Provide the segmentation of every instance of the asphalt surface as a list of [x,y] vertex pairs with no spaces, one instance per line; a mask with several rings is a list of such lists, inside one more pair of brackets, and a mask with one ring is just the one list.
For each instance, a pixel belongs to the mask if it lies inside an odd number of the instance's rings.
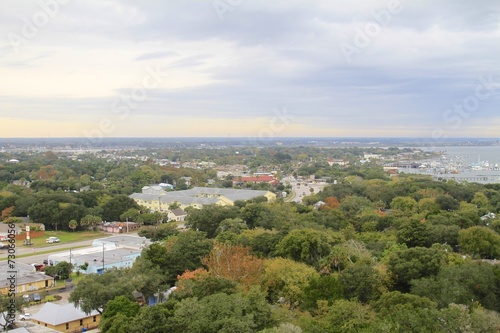
[[292,202],[293,201],[300,203],[302,203],[304,197],[312,194],[320,192],[324,187],[328,185],[327,183],[315,183],[307,182],[302,180],[298,180],[292,177],[285,178],[285,182],[290,184],[292,189],[292,195],[284,201]]
[[[51,244],[47,246],[39,248],[35,248],[27,246],[17,243],[16,250],[16,257],[15,261],[18,262],[30,264],[35,263],[43,263],[43,260],[47,259],[49,254],[66,251],[72,248],[77,248],[92,245],[93,239],[90,240],[87,240],[78,242],[66,243],[61,243]],[[0,260],[4,260],[7,259],[7,250],[0,250]],[[106,235],[102,236],[106,238]]]

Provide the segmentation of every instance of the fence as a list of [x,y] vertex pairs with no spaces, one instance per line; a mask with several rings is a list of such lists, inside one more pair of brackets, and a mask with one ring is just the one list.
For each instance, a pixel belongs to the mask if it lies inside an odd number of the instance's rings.
[[[45,231],[30,231],[30,239],[33,239],[42,237],[45,235]],[[15,235],[15,239],[18,240],[25,240],[26,238],[27,233],[21,233],[23,234],[19,234]]]

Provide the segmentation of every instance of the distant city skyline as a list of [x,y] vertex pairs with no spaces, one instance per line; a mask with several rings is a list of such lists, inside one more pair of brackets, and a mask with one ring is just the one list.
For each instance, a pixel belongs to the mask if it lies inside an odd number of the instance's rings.
[[114,0],[104,1],[59,0],[21,1],[7,0],[0,3],[0,138],[30,137],[34,138],[85,137],[92,140],[104,137],[229,137],[262,138],[291,137],[413,137],[441,139],[459,137],[495,138],[500,132],[500,2],[492,0],[481,1],[481,5],[466,0],[420,1],[384,1],[366,0],[361,3],[345,0],[323,1],[291,0],[194,0],[150,1]]

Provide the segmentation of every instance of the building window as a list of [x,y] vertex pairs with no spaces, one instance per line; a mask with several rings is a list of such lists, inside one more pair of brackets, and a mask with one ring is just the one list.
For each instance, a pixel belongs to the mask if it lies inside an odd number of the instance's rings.
[[83,326],[83,319],[80,319],[80,326]]
[[69,323],[66,323],[66,330],[70,329],[69,328]]
[[93,316],[93,322],[96,322],[96,316]]

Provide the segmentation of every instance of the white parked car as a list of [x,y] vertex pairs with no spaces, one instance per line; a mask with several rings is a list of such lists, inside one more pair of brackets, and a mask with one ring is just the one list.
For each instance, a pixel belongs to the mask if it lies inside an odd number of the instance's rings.
[[20,315],[20,319],[21,321],[30,320],[31,316],[31,314],[29,313],[25,313]]
[[56,243],[60,242],[60,239],[57,237],[50,237],[46,239],[46,243]]

